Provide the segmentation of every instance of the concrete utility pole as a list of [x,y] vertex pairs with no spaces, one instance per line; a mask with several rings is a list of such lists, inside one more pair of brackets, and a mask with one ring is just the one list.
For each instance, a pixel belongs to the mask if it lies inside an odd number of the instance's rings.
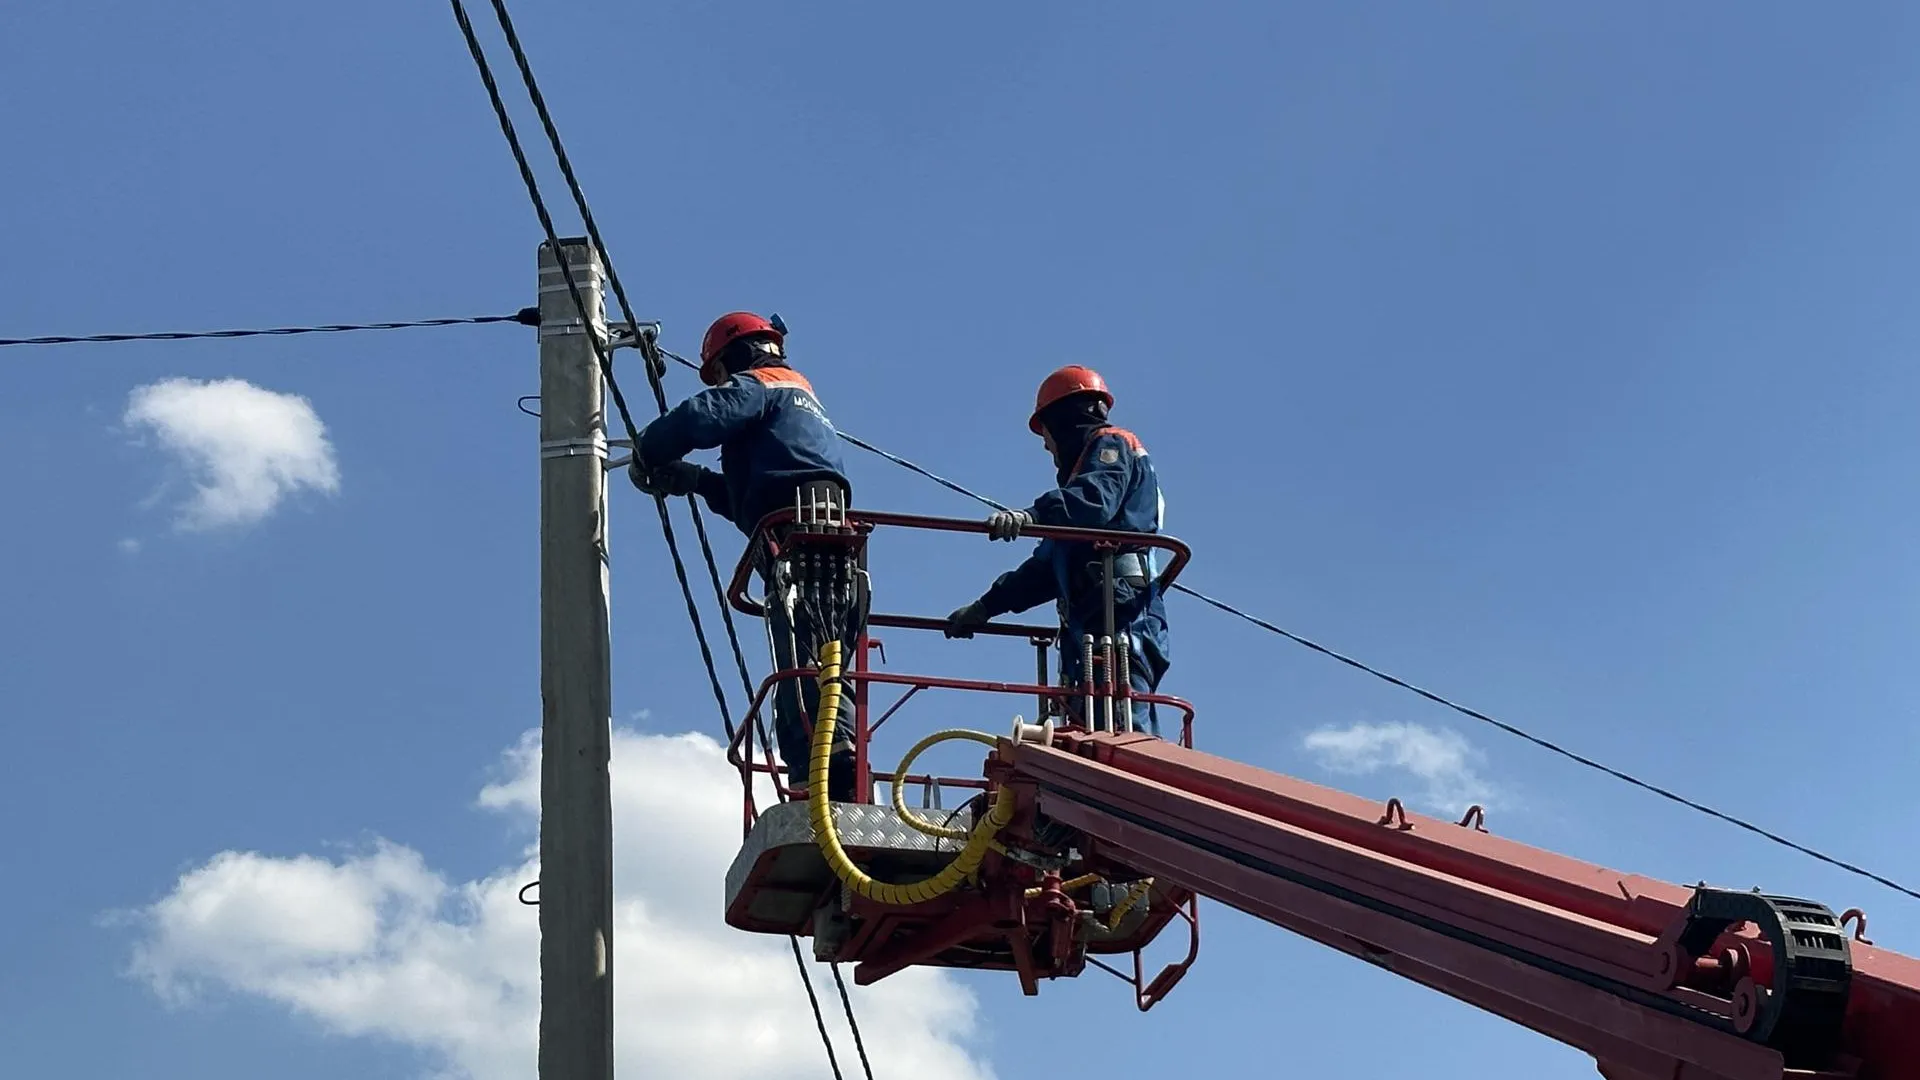
[[541,1002],[538,1067],[540,1080],[610,1080],[613,1075],[612,956],[612,837],[609,774],[611,707],[605,487],[606,442],[603,383],[590,333],[606,338],[601,265],[585,239],[564,239],[560,248],[591,317],[584,326],[553,250],[544,243],[539,248],[541,513],[541,685],[543,702],[540,851]]

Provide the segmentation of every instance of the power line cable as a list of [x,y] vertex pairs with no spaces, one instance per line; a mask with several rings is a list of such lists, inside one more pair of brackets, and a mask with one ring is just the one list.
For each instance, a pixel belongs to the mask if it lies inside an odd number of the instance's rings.
[[[498,90],[498,86],[461,0],[451,0],[452,7],[520,173],[571,297],[585,325],[591,326],[593,321],[562,248],[537,183]],[[684,565],[680,557],[663,497],[656,498],[666,543],[692,620],[729,742],[735,734],[713,659],[703,634],[698,632],[699,616]],[[637,442],[638,430],[612,372],[611,359],[598,334],[587,334],[628,437]]]
[[1729,814],[1565,748],[1504,721],[1423,688],[1191,588],[1176,584],[1174,588],[1222,611],[1248,621],[1300,645],[1455,712],[1484,723],[1576,763],[1850,873],[1860,876],[1918,900],[1920,893],[1872,871],[1834,857]]
[[[1874,872],[1823,853],[1751,823],[1584,756],[1489,715],[1411,683],[1178,582],[1171,589],[1369,675],[1611,777],[1918,900],[1920,893]],[[511,315],[432,319],[395,322],[181,332],[163,332],[0,339],[0,347],[14,346],[242,338],[505,323],[538,326],[538,309],[530,307]],[[1007,506],[849,433],[840,430],[840,439],[997,511]],[[734,659],[749,697],[752,693],[751,680],[699,511],[696,505],[692,510],[718,603],[728,626]],[[627,320],[631,325],[641,326],[616,277],[564,156],[561,165],[580,204],[590,233]],[[654,358],[663,356],[694,370],[700,366],[681,355],[653,346],[643,334],[642,351],[647,354],[650,375],[656,375],[660,367]],[[600,360],[630,437],[638,433],[615,383],[606,356]],[[533,182],[504,114],[501,119],[516,150],[516,157],[530,186]],[[684,592],[690,592],[668,525],[668,546],[673,552]],[[702,634],[701,642],[711,681],[718,683],[717,673]],[[562,266],[577,308],[584,305],[568,269]],[[734,733],[723,695],[723,720],[730,740]],[[657,402],[665,412],[664,388],[654,378]],[[549,221],[543,221],[551,244],[559,243]],[[549,124],[549,133],[559,150],[558,137]],[[522,396],[521,407],[525,412],[524,402],[537,396]],[[491,82],[491,75],[483,70],[483,80]],[[488,86],[498,105],[497,90]],[[547,120],[544,105],[540,106],[543,120]],[[757,734],[766,739],[764,727]]]
[[[1920,893],[1874,872],[1823,853],[1744,820],[1584,756],[1482,712],[1411,683],[1188,586],[1176,583],[1171,589],[1390,684],[1594,770],[1835,867],[1920,900]],[[184,332],[165,332],[0,339],[0,347],[14,346],[242,338],[505,323],[538,326],[538,309],[530,307],[511,315],[432,319],[392,322]],[[837,435],[848,443],[995,510],[1008,509],[1003,504],[843,430]],[[733,649],[734,659],[750,697],[751,680],[697,506],[694,518]],[[588,226],[629,324],[640,325],[617,280],[595,228]],[[677,353],[654,346],[649,360],[650,372],[660,368],[652,356],[665,357],[694,370],[698,365]],[[631,436],[635,431],[621,401],[623,417]],[[659,403],[664,411],[664,387],[659,387]],[[728,709],[726,724],[730,740],[733,733]],[[757,734],[766,739],[764,727]]]
[[[847,432],[836,429],[836,434],[843,440],[861,449],[887,460],[964,496],[980,502],[996,510],[1005,510],[1009,508],[994,500],[971,490],[915,463]],[[683,356],[668,350],[660,349],[662,355],[696,371],[699,365]]]
[[[1507,722],[1423,688],[1183,584],[1175,583],[1171,588],[1340,663],[1596,771],[1854,875],[1862,877],[1918,900],[1920,892],[1872,871],[1824,853],[1769,830],[1565,748]],[[1000,511],[1008,507],[894,454],[843,433],[841,438],[971,499]]]
[[514,323],[526,326],[539,326],[538,307],[530,307],[509,315],[430,319],[396,322],[315,325],[256,329],[233,329],[206,331],[99,334],[75,336],[50,336],[27,338],[0,338],[0,347],[20,346],[214,339],[228,339],[436,327]]
[[860,1029],[855,1019],[849,995],[841,974],[839,964],[835,963],[829,966],[840,995],[853,1036],[857,1052],[868,1080],[872,1080],[872,1070]]
[[[1920,899],[1920,891],[1570,750],[1485,713],[1428,690],[1178,582],[1170,588],[1366,674],[1608,776],[1915,899]],[[513,315],[274,328],[0,339],[0,346],[239,338],[514,322],[538,326],[538,308],[527,308]],[[641,326],[613,268],[501,1],[493,0],[530,92],[627,321]],[[461,3],[453,5],[552,247],[559,252],[559,241]],[[735,733],[704,634],[662,500],[658,497],[667,539],[711,680],[719,698],[729,740]],[[836,432],[842,440],[998,511],[1007,506],[847,432]],[[743,684],[751,697],[751,680],[700,513],[690,499],[690,506]],[[666,357],[695,370],[699,366],[678,353],[653,346],[644,334],[641,345],[658,407],[667,410],[657,357]],[[595,351],[630,439],[639,433],[614,379],[610,361],[596,340]],[[577,308],[585,315],[584,301],[564,260],[558,260]]]
[[[594,322],[572,273],[533,174],[498,91],[498,87],[461,0],[450,0],[456,17],[560,269],[583,324],[590,328]],[[660,522],[730,745],[735,729],[672,528],[665,497],[655,495]],[[523,76],[590,231],[590,235],[612,285],[617,281],[571,169],[504,6],[499,0],[492,3]],[[608,351],[596,333],[587,333],[628,437],[637,446],[640,434],[616,382]],[[796,936],[788,935],[834,1078],[843,1078]],[[650,355],[646,369],[661,413],[666,411],[664,388]],[[718,592],[717,570],[697,508],[688,498]],[[621,288],[614,287],[628,319],[639,329]],[[746,668],[735,637],[735,650],[744,674]]]
[[[636,341],[643,355],[648,380],[660,415],[669,411],[664,384],[665,365],[654,334],[646,332],[624,288],[520,40],[503,0],[491,0],[491,4],[527,91],[590,240],[600,258],[624,318],[636,331]],[[745,695],[752,700],[753,684],[698,500],[690,495],[687,504]],[[767,730],[756,715],[756,734],[766,742]],[[696,633],[705,636],[695,618]],[[638,436],[634,435],[636,457]]]
[[[663,380],[665,369],[653,335],[640,330],[642,325],[622,284],[503,0],[490,0],[497,19],[589,237],[600,258],[624,318],[636,329],[636,340],[642,351],[648,381],[661,416],[669,410]],[[688,499],[690,515],[747,701],[753,698],[752,681],[698,501],[691,494]],[[840,1075],[837,1057],[825,1027],[809,973],[801,957],[797,936],[791,940],[798,967],[816,1018],[835,1077]],[[704,655],[710,653],[701,622],[689,596],[689,612]],[[838,987],[856,1042],[860,1042],[859,1028],[843,983]],[[756,732],[765,742],[768,732],[756,715]],[[637,459],[639,437],[628,423]],[[662,521],[666,524],[665,499],[661,499]],[[723,722],[729,721],[722,694]],[[869,1065],[866,1080],[873,1080]]]
[[[1570,750],[1485,713],[1428,690],[1178,582],[1170,588],[1366,674],[1608,776],[1915,899],[1920,899],[1920,891]],[[242,338],[504,323],[538,326],[538,308],[526,308],[512,315],[469,317],[392,322],[184,332],[165,332],[0,339],[0,347],[14,346]],[[624,315],[630,325],[641,325],[620,283],[501,0],[492,1],[524,79]],[[560,243],[462,4],[453,0],[454,9],[553,249],[559,255]],[[666,538],[730,742],[735,734],[724,696],[662,497],[656,497]],[[752,697],[751,678],[699,508],[689,496],[689,506],[744,689]],[[849,433],[836,432],[842,440],[998,511],[1007,506]],[[640,342],[658,408],[667,411],[660,356],[697,370],[695,363],[654,343],[643,333]],[[629,438],[636,441],[639,433],[612,373],[611,362],[596,337],[593,347]],[[583,320],[591,321],[576,282],[563,257],[556,259]],[[852,1021],[851,1005],[842,982],[840,992]]]
[[797,935],[789,935],[790,944],[797,968],[803,973],[803,983],[821,1041],[827,1052],[830,1066],[836,1080],[840,1080],[842,1074],[824,1018],[824,1013],[811,979],[806,976],[806,963]]

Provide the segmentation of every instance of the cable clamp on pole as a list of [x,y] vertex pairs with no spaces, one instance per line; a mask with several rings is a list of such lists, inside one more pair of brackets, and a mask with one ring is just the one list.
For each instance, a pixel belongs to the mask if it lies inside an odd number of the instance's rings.
[[542,460],[588,455],[596,456],[604,460],[607,456],[607,442],[603,434],[596,432],[593,436],[566,439],[542,440],[540,444],[540,456]]
[[625,348],[643,348],[648,344],[657,341],[662,326],[657,320],[637,324],[622,322],[609,325],[609,347],[614,350]]
[[[630,453],[617,458],[605,461],[603,466],[606,471],[611,472],[631,465],[635,459],[634,455]],[[634,440],[619,438],[606,440],[606,446],[613,448],[630,449],[634,447]]]
[[[550,338],[587,334],[587,324],[577,316],[569,319],[542,323],[537,332],[538,338],[543,341]],[[593,334],[604,342],[607,336],[607,329],[605,325],[597,321],[592,326]]]

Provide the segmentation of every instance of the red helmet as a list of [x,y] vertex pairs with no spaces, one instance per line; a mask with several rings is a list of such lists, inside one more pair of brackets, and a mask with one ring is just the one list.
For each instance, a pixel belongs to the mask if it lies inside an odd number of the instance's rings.
[[768,335],[777,343],[783,343],[784,335],[775,325],[759,315],[749,312],[734,312],[721,316],[707,330],[702,343],[700,376],[707,385],[718,386],[725,382],[727,374],[720,363],[720,356],[731,343],[750,335]]
[[1037,393],[1036,404],[1029,426],[1035,434],[1044,434],[1040,414],[1050,406],[1072,395],[1080,393],[1094,393],[1110,408],[1114,405],[1114,398],[1102,377],[1096,372],[1083,366],[1069,365],[1056,370],[1043,381]]

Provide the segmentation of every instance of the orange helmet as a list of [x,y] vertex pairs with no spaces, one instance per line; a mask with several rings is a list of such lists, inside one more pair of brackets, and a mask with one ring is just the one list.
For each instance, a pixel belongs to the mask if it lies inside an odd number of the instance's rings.
[[1035,408],[1029,423],[1030,429],[1037,435],[1044,433],[1040,417],[1048,407],[1074,394],[1083,393],[1095,393],[1110,409],[1114,403],[1114,398],[1102,377],[1096,372],[1083,366],[1069,365],[1054,371],[1041,384],[1037,394]]
[[721,355],[732,342],[750,335],[767,335],[777,343],[784,343],[783,328],[756,314],[748,312],[734,312],[721,316],[707,330],[702,342],[700,378],[709,385],[718,386],[726,382],[727,374],[720,362]]

